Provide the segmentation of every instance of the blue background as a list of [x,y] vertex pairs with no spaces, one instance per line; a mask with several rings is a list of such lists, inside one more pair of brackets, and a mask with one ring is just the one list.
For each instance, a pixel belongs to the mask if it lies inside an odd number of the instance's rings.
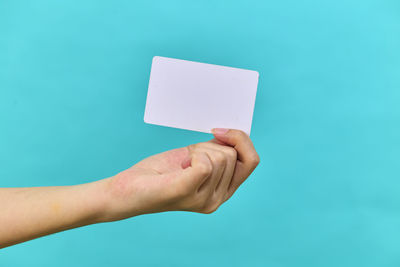
[[83,183],[111,176],[147,156],[170,149],[208,140],[211,135],[145,124],[143,116],[152,56],[157,55],[258,70],[260,77],[251,137],[261,157],[261,164],[235,196],[215,213],[209,216],[197,214],[175,212],[142,216],[119,222],[89,226],[38,239],[0,251],[0,266],[285,266],[400,266],[400,2],[396,0],[358,0],[202,1],[32,1],[0,0],[0,187],[60,185]]

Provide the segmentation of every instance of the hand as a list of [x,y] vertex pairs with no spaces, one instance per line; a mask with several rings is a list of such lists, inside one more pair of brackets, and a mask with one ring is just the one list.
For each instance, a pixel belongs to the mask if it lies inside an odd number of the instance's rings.
[[206,142],[172,150],[144,159],[129,169],[109,178],[89,183],[69,186],[18,188],[0,188],[0,248],[12,245],[42,236],[86,225],[108,221],[118,220],[141,214],[175,210],[190,211],[204,213],[210,213],[214,211],[233,194],[252,172],[259,162],[259,158],[249,137],[243,132],[236,130],[225,130],[219,129],[214,132],[215,139]]
[[200,143],[168,151],[146,158],[128,169],[106,180],[106,190],[108,197],[104,221],[119,220],[141,214],[168,211],[189,211],[203,213],[212,213],[223,203],[230,198],[237,189],[255,169],[259,162],[259,158],[248,135],[238,130],[214,129],[213,133],[215,138],[207,142]]

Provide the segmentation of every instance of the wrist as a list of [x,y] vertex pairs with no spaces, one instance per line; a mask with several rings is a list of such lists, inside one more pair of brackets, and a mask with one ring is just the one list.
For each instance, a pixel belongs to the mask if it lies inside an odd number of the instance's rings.
[[114,176],[94,182],[94,187],[96,187],[98,203],[97,222],[108,222],[120,220],[135,216],[142,214],[139,207],[138,202],[134,193],[134,189],[130,183],[128,183],[131,177],[125,177],[123,172]]
[[105,222],[105,218],[107,217],[108,210],[107,205],[108,207],[108,199],[106,187],[104,180],[98,180],[100,181],[91,182],[86,184],[78,185],[85,188],[84,193],[86,195],[87,203],[87,207],[88,217],[90,217],[90,224]]

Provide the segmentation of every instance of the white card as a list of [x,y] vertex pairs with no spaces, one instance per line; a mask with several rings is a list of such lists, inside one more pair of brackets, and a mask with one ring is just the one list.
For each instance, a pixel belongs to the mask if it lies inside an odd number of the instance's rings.
[[176,59],[157,56],[153,58],[144,117],[146,123],[210,133],[212,128],[222,128],[239,129],[250,135],[259,74],[255,71]]

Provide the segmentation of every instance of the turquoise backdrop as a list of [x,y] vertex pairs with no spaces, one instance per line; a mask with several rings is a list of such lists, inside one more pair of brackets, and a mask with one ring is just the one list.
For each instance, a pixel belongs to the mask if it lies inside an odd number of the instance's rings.
[[147,88],[152,57],[156,55],[258,70],[260,77],[251,136],[260,155],[261,164],[233,198],[212,215],[175,212],[142,216],[118,222],[95,225],[60,233],[1,250],[0,267],[29,266],[232,266],[311,267],[400,266],[400,0],[378,0],[164,1],[108,1],[0,0],[0,187],[63,185],[83,183],[111,176],[149,155],[210,139],[208,134],[144,124],[143,119]]

